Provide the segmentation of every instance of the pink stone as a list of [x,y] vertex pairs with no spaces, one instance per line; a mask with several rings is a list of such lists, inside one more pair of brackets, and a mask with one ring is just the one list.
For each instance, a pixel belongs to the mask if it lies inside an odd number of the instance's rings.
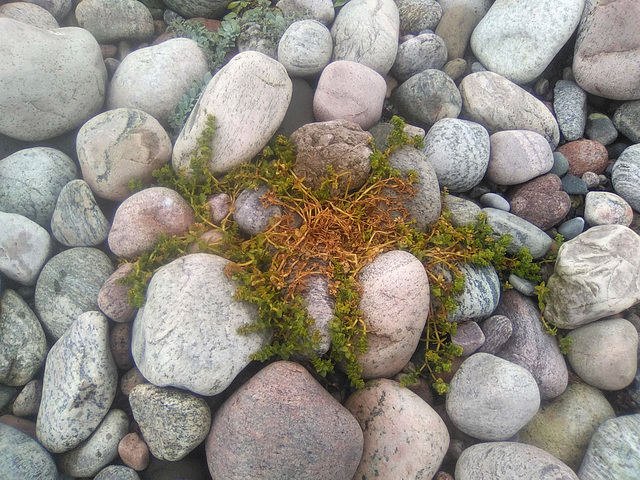
[[595,140],[582,139],[575,141],[569,142],[557,148],[556,151],[562,153],[567,159],[570,165],[568,173],[576,176],[580,176],[587,172],[592,172],[599,174],[604,172],[608,164],[608,153],[605,146]]
[[100,289],[98,296],[98,306],[103,313],[112,320],[116,322],[129,322],[133,319],[137,309],[131,305],[128,299],[128,295],[129,287],[119,283],[120,279],[130,274],[133,269],[133,264],[125,263],[118,267],[114,273],[110,276]]
[[148,466],[150,458],[148,446],[146,444],[134,431],[124,436],[118,445],[118,453],[123,463],[137,471],[142,471]]
[[571,207],[571,201],[569,195],[561,190],[562,182],[556,174],[548,173],[532,180],[514,190],[510,200],[511,212],[516,215],[530,222],[543,230],[547,230],[561,221],[567,214]]

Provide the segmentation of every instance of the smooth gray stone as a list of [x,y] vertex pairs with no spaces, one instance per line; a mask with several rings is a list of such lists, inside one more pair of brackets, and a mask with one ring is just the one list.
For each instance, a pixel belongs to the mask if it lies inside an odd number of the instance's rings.
[[582,138],[585,128],[587,120],[587,94],[575,82],[566,80],[559,80],[554,87],[554,98],[553,105],[559,127],[566,141],[573,141]]
[[114,271],[113,263],[105,253],[95,248],[77,247],[65,251],[55,256],[45,264],[36,284],[35,297],[35,308],[45,330],[56,339],[60,338],[78,316],[87,311],[98,310],[97,301],[98,294],[102,285]]
[[558,228],[558,233],[563,236],[566,241],[570,240],[576,237],[584,231],[585,222],[584,218],[580,217],[576,217],[561,224]]
[[110,225],[97,203],[89,185],[83,180],[78,179],[70,182],[61,189],[51,221],[51,229],[54,236],[59,242],[68,247],[87,247],[96,246],[106,241]]
[[250,22],[242,29],[240,34],[236,40],[236,45],[239,52],[247,52],[249,51],[258,52],[276,61],[278,45],[277,38],[265,33],[262,26],[256,22]]
[[22,389],[14,401],[12,407],[12,411],[15,416],[22,417],[36,416],[39,409],[42,393],[42,381],[35,379],[27,383]]
[[635,101],[623,103],[616,111],[613,117],[613,123],[618,131],[634,143],[640,143],[640,101]]
[[262,185],[257,190],[247,189],[243,190],[238,196],[235,201],[235,207],[233,215],[234,220],[238,223],[238,228],[245,234],[253,236],[265,231],[274,217],[282,214],[282,208],[276,205],[272,205],[265,207],[262,202],[262,197],[268,192],[268,186]]
[[567,174],[561,178],[562,186],[563,191],[570,195],[586,195],[588,191],[588,188],[585,182],[579,177],[575,176],[571,174]]
[[225,14],[227,10],[227,5],[231,2],[228,0],[162,0],[168,8],[187,18],[201,17],[210,18],[218,18]]
[[4,409],[17,395],[18,391],[15,387],[11,387],[0,383],[0,409]]
[[19,430],[0,422],[0,462],[0,477],[4,480],[56,480],[58,476],[56,465],[50,454],[38,442]]
[[489,192],[482,195],[479,199],[481,206],[486,207],[494,208],[508,212],[510,211],[510,206],[509,201],[502,196],[495,193]]
[[330,62],[333,48],[333,42],[330,32],[324,24],[314,20],[301,20],[291,24],[283,34],[278,44],[277,60],[285,66],[290,77],[301,77],[314,76],[321,73],[325,66]]
[[562,153],[558,152],[553,152],[554,163],[552,168],[549,172],[561,177],[565,175],[569,169],[570,166],[568,161]]
[[48,350],[46,338],[38,319],[23,299],[12,290],[5,290],[0,299],[0,382],[10,386],[21,386],[26,384],[32,379],[43,364]]
[[499,236],[504,234],[508,234],[512,236],[512,243],[506,250],[512,254],[516,254],[523,246],[528,248],[533,258],[536,259],[543,257],[549,250],[552,244],[552,239],[543,231],[529,222],[508,212],[492,208],[483,208],[482,211],[487,214],[487,222],[491,227],[495,236]]
[[153,18],[148,8],[140,2],[133,0],[83,0],[75,9],[75,16],[79,26],[87,30],[95,37],[97,41],[103,44],[115,42],[122,40],[135,40],[140,41],[150,39],[154,33]]
[[510,274],[508,280],[511,285],[512,285],[515,290],[522,294],[526,296],[535,296],[535,284],[527,279],[524,279],[514,274]]
[[404,34],[413,34],[420,33],[427,29],[434,31],[442,16],[442,8],[439,3],[434,0],[398,0],[397,2],[400,19],[400,31]]
[[329,329],[330,322],[334,319],[335,299],[330,293],[328,279],[323,275],[315,274],[309,275],[306,279],[306,289],[301,295],[306,304],[306,309],[308,314],[314,321],[313,329],[318,330],[321,336],[321,340],[315,353],[320,356],[324,354],[330,349],[331,343],[331,332]]
[[121,465],[111,465],[104,468],[95,476],[93,480],[140,480],[140,478],[136,471],[131,468]]
[[107,413],[115,396],[117,385],[117,371],[109,344],[109,323],[107,318],[99,312],[91,311],[80,315],[63,336],[54,344],[48,355],[44,373],[42,399],[36,425],[36,431],[39,441],[51,452],[62,453],[77,447],[93,433]]
[[607,478],[618,480],[635,480],[640,478],[640,413],[631,415],[626,415],[610,419],[599,426],[592,438],[578,473],[580,480],[601,480]]
[[[478,320],[491,315],[497,306],[500,299],[500,293],[501,289],[498,275],[495,269],[492,265],[484,266],[478,266],[470,263],[457,265],[458,268],[465,277],[464,281],[465,283],[463,292],[454,297],[457,307],[455,311],[449,315],[449,322],[455,322],[466,320]],[[444,277],[449,277],[450,273],[446,272]]]
[[614,164],[611,178],[615,192],[628,202],[636,212],[640,212],[640,144],[636,144],[625,149]]
[[389,73],[401,83],[410,77],[427,69],[442,69],[447,60],[447,49],[443,39],[432,33],[416,36],[400,44],[395,61]]
[[5,158],[0,161],[0,211],[22,215],[37,223],[45,229],[49,228],[50,220],[54,210],[58,196],[61,190],[67,183],[76,178],[77,172],[76,166],[72,159],[59,150],[46,147],[35,147],[21,150]]
[[467,357],[479,349],[485,343],[485,337],[483,332],[479,325],[474,321],[466,321],[457,323],[457,332],[451,336],[452,343],[460,347],[462,347],[463,351],[461,355],[463,357]]
[[477,350],[480,352],[496,355],[512,335],[513,329],[512,323],[510,319],[501,315],[493,315],[480,324],[482,330],[485,336],[485,343]]
[[475,223],[479,214],[482,212],[481,207],[471,201],[451,195],[446,195],[443,199],[443,204],[448,210],[451,222],[454,227],[459,227],[468,225],[470,223]]
[[330,26],[333,22],[335,15],[334,3],[330,0],[281,0],[277,2],[276,7],[282,11],[283,15],[295,18],[307,19],[307,18],[316,20],[325,25]]
[[611,119],[606,115],[599,113],[593,113],[588,116],[585,131],[585,137],[599,142],[606,146],[612,144],[618,138],[618,132]]

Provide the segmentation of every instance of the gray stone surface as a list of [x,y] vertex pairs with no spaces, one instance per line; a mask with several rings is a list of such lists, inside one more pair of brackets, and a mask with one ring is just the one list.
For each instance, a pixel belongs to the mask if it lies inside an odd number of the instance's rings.
[[494,208],[509,212],[511,208],[509,201],[501,195],[496,193],[488,192],[480,196],[479,202],[482,207]]
[[593,113],[588,116],[585,131],[585,137],[599,142],[606,146],[612,144],[618,138],[618,133],[611,119],[606,115],[599,113]]
[[442,8],[436,0],[399,0],[397,3],[400,20],[400,31],[404,34],[417,34],[426,29],[434,30],[438,24],[442,16]]
[[492,228],[494,235],[510,234],[512,237],[512,242],[506,250],[512,254],[516,254],[522,246],[527,247],[534,259],[541,258],[548,252],[552,245],[552,241],[551,237],[534,225],[527,221],[511,213],[496,209],[490,208],[484,208],[482,211],[487,214],[487,222]]
[[335,15],[334,6],[332,0],[281,0],[277,2],[276,7],[282,11],[284,15],[292,16],[297,15],[303,18],[308,18],[316,20],[325,25],[330,26],[334,19]]
[[85,28],[102,44],[124,40],[135,40],[139,41],[148,39],[153,36],[154,31],[153,20],[148,8],[140,2],[135,0],[82,0],[75,9],[75,16],[80,27]]
[[329,329],[329,324],[334,318],[335,298],[330,294],[329,287],[329,283],[326,277],[318,274],[310,275],[305,279],[306,289],[301,295],[306,304],[306,310],[309,315],[315,322],[313,328],[318,330],[321,336],[320,344],[316,350],[316,354],[320,356],[327,352],[331,345],[331,333]]
[[500,185],[515,185],[523,183],[548,172],[553,166],[554,162],[553,153],[545,137],[533,131],[521,130],[507,130],[494,133],[490,136],[491,154],[486,173],[487,179]]
[[452,195],[446,195],[443,199],[443,207],[447,208],[450,214],[450,220],[455,227],[465,226],[471,223],[475,223],[478,215],[481,213],[481,207],[469,200]]
[[263,196],[268,193],[268,187],[262,184],[257,190],[247,189],[243,190],[237,197],[234,204],[233,218],[238,224],[240,231],[248,235],[253,236],[265,231],[273,218],[282,214],[282,208],[276,205],[272,205],[265,207],[262,200]]
[[634,143],[640,143],[640,101],[632,101],[620,105],[616,110],[612,120],[617,130]]
[[568,220],[560,225],[558,228],[558,233],[562,235],[566,241],[573,239],[584,231],[585,223],[584,218],[580,217],[575,217],[575,218]]
[[43,364],[48,350],[47,342],[39,320],[23,299],[15,291],[7,289],[2,292],[0,299],[0,382],[10,386],[21,386],[26,384],[32,379]]
[[502,347],[509,339],[513,332],[513,326],[511,321],[509,318],[502,315],[494,315],[484,320],[480,325],[485,337],[485,342],[477,351],[494,355],[498,353]]
[[508,282],[512,285],[515,290],[524,295],[530,297],[536,295],[535,288],[536,284],[530,280],[525,279],[518,276],[514,274],[510,274],[508,278]]
[[395,61],[389,73],[401,83],[410,77],[427,69],[442,69],[447,60],[447,50],[444,42],[438,35],[431,33],[425,33],[412,38],[400,44]]
[[640,145],[636,144],[625,149],[614,164],[613,170],[611,178],[615,192],[627,201],[636,212],[640,212]]
[[591,191],[586,194],[584,206],[584,217],[589,225],[600,225],[617,224],[626,226],[630,226],[633,220],[633,211],[630,205],[620,196],[610,192],[598,191]]
[[211,424],[211,410],[204,399],[180,390],[168,388],[160,388],[150,384],[144,384],[134,387],[129,396],[129,400],[133,415],[152,454],[157,458],[162,460],[175,461],[182,459],[206,438]]
[[640,301],[640,237],[630,229],[621,225],[606,225],[592,227],[572,240],[563,244],[560,248],[553,275],[546,283],[549,289],[545,315],[546,319],[561,328],[571,329],[623,311]]
[[13,399],[17,396],[18,392],[17,388],[4,385],[0,383],[0,409],[4,409],[8,405],[10,404]]
[[333,41],[330,32],[326,26],[316,20],[301,20],[292,23],[282,36],[278,44],[278,61],[284,65],[290,77],[299,77],[314,76],[320,73],[331,60],[333,48]]
[[197,141],[206,125],[208,115],[214,115],[216,128],[214,137],[209,145],[213,153],[207,164],[213,174],[225,173],[235,166],[251,160],[265,146],[282,122],[291,98],[292,84],[283,65],[263,54],[253,51],[247,51],[237,55],[222,68],[208,84],[177,139],[174,146],[172,164],[174,168],[187,167]]
[[0,17],[13,19],[39,28],[48,29],[55,29],[59,28],[59,24],[50,12],[35,3],[20,2],[17,2],[0,5]]
[[42,381],[35,379],[27,383],[22,389],[14,401],[12,407],[13,415],[20,417],[36,416],[40,405],[42,390]]
[[27,479],[40,480],[54,480],[58,478],[58,474],[55,462],[51,456],[38,442],[19,430],[0,422],[0,450],[2,454],[0,458],[0,474],[4,480],[23,480]]
[[77,247],[65,251],[53,257],[44,267],[36,285],[35,296],[35,308],[45,330],[56,339],[60,338],[80,314],[88,311],[97,310],[97,296],[102,285],[114,270],[111,260],[106,254],[96,248]]
[[430,128],[425,139],[423,151],[435,170],[441,187],[446,187],[452,192],[463,192],[472,188],[480,182],[484,176],[490,159],[490,138],[488,132],[483,126],[473,122],[452,118],[446,118],[438,121]]
[[121,465],[111,465],[101,470],[94,478],[94,480],[140,480],[140,478],[136,471],[131,468]]
[[[465,320],[478,320],[491,315],[497,306],[500,299],[500,280],[495,269],[492,265],[484,266],[479,266],[470,263],[456,265],[465,278],[464,290],[453,298],[458,306],[454,312],[449,315],[449,322],[455,322]],[[449,273],[445,272],[445,278],[451,278]]]
[[13,66],[0,70],[0,133],[19,140],[34,141],[52,138],[71,130],[83,123],[86,119],[98,113],[104,103],[107,75],[99,45],[90,33],[81,28],[69,28],[53,30],[45,30],[6,18],[0,18],[0,30],[5,40],[3,49],[0,53],[0,63]]
[[[559,80],[554,87],[554,96],[553,105],[560,130],[564,138],[568,141],[573,141],[582,138],[587,122],[587,94],[575,82],[566,80]],[[578,4],[585,0],[577,0]]]
[[[256,320],[257,312],[252,305],[233,299],[237,284],[223,272],[229,261],[213,255],[199,253],[184,256],[164,266],[155,273],[148,287],[146,305],[137,313],[132,332],[132,352],[136,365],[145,378],[158,386],[172,386],[189,390],[202,395],[214,395],[223,391],[249,362],[249,355],[254,353],[267,343],[268,335],[263,333],[242,335],[237,332],[238,328]],[[193,335],[194,328],[201,333]],[[177,291],[175,285],[181,285]]]
[[54,345],[48,354],[44,373],[42,399],[36,426],[38,440],[51,452],[62,453],[77,447],[93,433],[107,413],[115,396],[117,384],[117,372],[109,346],[109,322],[101,313],[92,311],[80,315],[63,336]]
[[21,150],[0,160],[0,211],[22,215],[34,221],[44,228],[48,228],[51,217],[60,191],[68,182],[76,178],[76,166],[72,159],[59,150],[46,147],[35,147]]
[[570,166],[568,161],[566,157],[560,152],[557,151],[553,153],[554,163],[552,169],[548,172],[554,174],[560,177],[564,176],[568,171]]

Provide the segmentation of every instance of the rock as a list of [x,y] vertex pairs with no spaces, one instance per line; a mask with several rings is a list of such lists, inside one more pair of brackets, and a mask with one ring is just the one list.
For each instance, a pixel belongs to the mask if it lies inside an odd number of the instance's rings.
[[94,480],[140,480],[140,478],[136,472],[132,469],[125,466],[119,465],[111,465],[101,470],[94,478]]
[[633,145],[625,149],[614,164],[613,171],[611,175],[611,179],[615,192],[628,202],[636,212],[640,212],[640,191],[638,187],[640,184],[640,145]]
[[516,254],[523,246],[529,249],[529,251],[534,259],[542,258],[550,250],[552,243],[552,239],[543,231],[531,223],[511,213],[496,209],[490,208],[485,208],[481,210],[487,214],[487,222],[493,231],[494,236],[498,236],[508,234],[512,236],[512,243],[507,247],[507,251],[512,254]]
[[140,471],[146,469],[149,463],[149,449],[145,442],[139,437],[137,433],[133,432],[124,436],[121,440],[118,446],[118,453],[123,463],[135,470]]
[[[362,431],[353,416],[326,391],[313,378],[302,366],[291,362],[280,361],[271,364],[261,370],[224,402],[215,415],[205,446],[209,471],[212,477],[233,480],[243,480],[273,478],[303,478],[311,480],[349,480],[353,477],[362,455],[363,441]],[[278,449],[274,451],[272,443],[263,441],[266,438],[277,439]]]
[[187,202],[174,190],[164,187],[153,187],[141,191],[131,196],[122,202],[116,211],[108,239],[108,244],[111,251],[118,256],[129,258],[135,257],[152,248],[161,234],[174,235],[183,235],[196,220],[193,211]]
[[586,384],[570,384],[565,392],[544,408],[539,411],[534,417],[519,433],[519,441],[542,449],[553,455],[577,472],[590,440],[597,427],[606,420],[615,416],[614,410],[600,391]]
[[577,374],[587,383],[603,390],[620,390],[629,385],[634,379],[638,365],[637,351],[638,345],[638,333],[630,322],[621,318],[615,318],[597,321],[577,328],[567,335],[572,341],[568,356],[569,362]]
[[0,457],[0,472],[4,480],[42,479],[46,480],[59,478],[55,462],[49,453],[35,440],[15,428],[0,422],[0,450],[4,453]]
[[508,281],[514,289],[516,291],[524,295],[529,297],[536,296],[535,287],[536,289],[536,284],[529,280],[520,277],[514,274],[509,274]]
[[[443,420],[430,406],[414,393],[392,380],[378,379],[367,383],[364,388],[357,390],[347,399],[345,406],[357,419],[364,434],[364,449],[361,462],[353,478],[432,478],[443,460],[449,445],[449,434]],[[407,456],[404,449],[405,444],[410,446],[412,454]]]
[[306,184],[313,190],[319,189],[322,184],[322,180],[327,174],[327,167],[331,167],[335,173],[339,175],[349,172],[349,176],[344,174],[338,184],[338,191],[343,193],[345,188],[353,189],[358,188],[366,182],[370,169],[369,157],[373,152],[369,144],[372,137],[368,132],[363,132],[358,125],[344,120],[315,123],[304,126],[294,132],[291,139],[297,150],[294,172],[298,177],[303,178]]
[[[148,288],[146,303],[139,311],[134,322],[132,336],[132,352],[136,365],[144,377],[157,386],[172,386],[189,390],[201,395],[214,395],[223,391],[249,362],[249,357],[268,342],[267,334],[239,334],[236,329],[255,321],[257,313],[252,305],[233,299],[237,284],[223,272],[230,261],[214,255],[199,253],[181,257],[155,271]],[[196,337],[192,336],[195,327],[201,333]],[[181,289],[176,291],[175,284],[181,285]]]
[[392,103],[398,108],[399,112],[411,122],[428,129],[434,125],[437,121],[447,117],[454,118],[459,115],[462,107],[462,102],[459,91],[452,79],[440,70],[428,69],[411,77],[396,89],[391,98]]
[[390,72],[398,81],[402,82],[414,75],[428,69],[442,69],[447,60],[447,52],[445,43],[441,38],[432,33],[425,33],[412,38],[400,44],[398,48],[398,52],[394,63]]
[[101,43],[106,43],[123,40],[144,40],[150,38],[154,33],[152,16],[147,7],[140,2],[133,0],[82,0],[75,9],[75,16],[80,27],[85,28]]
[[131,390],[137,385],[141,384],[148,383],[146,379],[142,375],[138,369],[135,367],[128,371],[123,374],[120,383],[120,389],[123,395],[127,397],[129,396]]
[[139,109],[119,108],[99,114],[84,124],[78,133],[77,142],[77,152],[84,179],[98,196],[111,200],[120,201],[132,194],[128,184],[132,180],[138,180],[145,184],[153,183],[152,172],[167,163],[171,157],[171,142],[168,135],[155,118]]
[[68,247],[97,246],[106,240],[110,225],[97,204],[89,186],[83,179],[70,181],[61,191],[51,221],[51,227],[53,235],[59,242]]
[[473,30],[480,19],[468,5],[458,2],[458,6],[450,7],[444,13],[434,32],[443,39],[447,47],[449,60],[463,57]]
[[567,388],[568,380],[568,373],[566,364],[557,342],[556,338],[545,332],[537,306],[534,301],[512,290],[508,290],[503,293],[495,313],[509,318],[512,326],[512,333],[496,355],[528,370],[534,377],[539,387],[541,399],[546,400],[558,397]]
[[51,13],[40,6],[33,3],[18,2],[0,5],[0,17],[8,18],[40,28],[45,29],[55,29],[59,28],[58,23]]
[[613,193],[607,192],[594,191],[587,193],[585,198],[584,213],[585,220],[591,225],[600,225],[617,224],[627,226],[631,225],[633,218],[633,211],[630,205],[621,197]]
[[481,206],[484,207],[494,208],[509,212],[511,208],[509,201],[502,196],[498,194],[491,192],[487,192],[478,199]]
[[307,124],[315,122],[315,118],[313,112],[313,103],[314,89],[312,89],[308,82],[300,78],[292,78],[293,89],[291,101],[284,118],[280,126],[276,132],[276,135],[283,135],[289,138],[299,128]]
[[362,378],[366,379],[392,376],[399,372],[410,359],[417,346],[425,325],[429,310],[429,281],[423,265],[417,258],[405,251],[395,250],[381,254],[363,268],[358,275],[358,281],[362,289],[359,306],[367,329],[368,350],[362,354],[357,354],[358,361],[363,367]]
[[343,6],[336,17],[331,30],[334,46],[332,60],[348,60],[363,64],[384,76],[389,72],[395,60],[398,46],[399,26],[399,18],[398,9],[394,0],[356,0]]
[[565,241],[571,240],[580,234],[584,231],[585,222],[582,217],[575,217],[574,219],[568,220],[562,224],[558,228],[558,233],[564,237]]
[[[588,189],[593,189],[599,186],[600,184],[600,176],[597,174],[593,172],[587,171],[582,174],[581,178],[585,183],[586,184]],[[602,176],[606,179],[604,175]]]
[[640,414],[634,414],[609,419],[599,426],[591,439],[578,473],[580,480],[599,480],[603,478],[613,478],[621,480],[634,480],[640,473],[640,419]]
[[554,273],[546,284],[549,288],[545,316],[548,320],[560,328],[571,329],[620,312],[640,301],[640,237],[630,229],[621,225],[607,225],[592,227],[572,240],[563,244],[558,252]]
[[248,51],[237,55],[218,72],[208,84],[177,139],[174,146],[172,161],[173,168],[178,169],[189,166],[191,155],[196,146],[197,140],[203,133],[209,115],[215,115],[215,132],[209,146],[213,153],[206,164],[213,174],[225,173],[235,166],[251,160],[266,144],[276,131],[283,119],[291,98],[292,84],[283,65],[261,53]]
[[37,415],[40,404],[42,392],[42,381],[35,379],[27,383],[20,392],[14,401],[12,407],[13,415],[20,417],[29,417]]
[[417,34],[427,29],[434,30],[440,21],[442,14],[442,9],[439,3],[434,0],[401,0],[397,2],[400,21],[400,31],[404,34]]
[[588,186],[587,188],[586,182],[579,177],[569,174],[568,174],[561,178],[562,188],[563,191],[570,195],[586,195],[588,191]]
[[0,29],[4,34],[5,41],[0,56],[0,63],[13,66],[0,71],[0,83],[3,87],[0,92],[0,133],[19,140],[32,141],[46,140],[70,131],[100,111],[104,101],[107,75],[99,45],[90,33],[83,29],[69,28],[55,30],[45,30],[6,18],[0,18]]
[[218,193],[207,198],[207,202],[211,216],[211,219],[214,224],[220,224],[230,213],[230,209],[232,204],[231,199],[229,195],[225,193]]
[[512,442],[491,442],[477,444],[465,449],[456,464],[455,475],[456,480],[503,480],[521,478],[524,474],[528,480],[578,480],[576,474],[566,465],[552,455],[534,446]]
[[323,355],[330,349],[331,343],[331,333],[329,329],[329,324],[334,318],[335,299],[330,293],[328,280],[324,275],[316,274],[312,274],[305,279],[306,289],[301,293],[302,298],[306,304],[306,309],[308,314],[314,321],[313,329],[318,331],[320,335],[320,342],[315,352],[319,356]]
[[[465,277],[464,283],[464,290],[459,294],[454,297],[457,307],[455,311],[449,314],[448,320],[451,322],[456,322],[464,320],[479,320],[492,314],[498,304],[500,297],[500,280],[495,269],[492,265],[484,266],[478,266],[471,263],[456,265],[459,270]],[[452,278],[448,270],[445,274],[445,278]]]
[[131,323],[118,323],[112,327],[110,338],[110,344],[113,357],[117,367],[122,370],[129,370],[134,366],[130,348],[131,338]]
[[459,81],[464,74],[467,68],[467,63],[464,59],[460,58],[456,58],[447,62],[442,68],[443,72],[450,76],[454,81]]
[[487,69],[497,73],[518,84],[525,84],[533,81],[544,71],[571,36],[578,25],[584,6],[584,0],[527,0],[514,3],[507,0],[497,0],[474,29],[471,38],[471,46],[474,54]]
[[201,17],[210,18],[217,18],[223,16],[227,11],[227,7],[230,2],[226,0],[202,1],[204,0],[162,0],[167,7],[173,11],[187,18]]
[[568,171],[570,166],[568,161],[566,157],[561,153],[557,151],[553,153],[554,160],[554,164],[552,168],[549,172],[554,174],[560,177],[564,176]]
[[265,207],[262,202],[262,199],[268,191],[268,187],[262,184],[257,190],[247,189],[243,190],[237,197],[235,201],[233,217],[238,224],[238,228],[244,233],[248,235],[253,236],[265,231],[269,225],[272,219],[282,214],[282,208],[276,205],[272,205]]
[[335,16],[334,6],[332,0],[280,0],[276,5],[282,12],[286,16],[293,16],[297,15],[303,18],[310,18],[316,20],[321,23],[328,26],[332,24]]
[[553,153],[545,137],[533,131],[521,130],[508,130],[494,133],[490,137],[491,152],[490,159],[486,173],[486,178],[491,181],[500,185],[516,185],[530,180],[549,171],[554,165]]
[[489,136],[485,128],[478,124],[473,122],[451,118],[444,118],[435,123],[429,130],[425,139],[423,151],[436,172],[440,186],[448,188],[452,192],[463,192],[471,189],[481,181],[485,174],[490,158],[490,147]]
[[251,51],[261,53],[272,59],[277,59],[278,39],[279,38],[265,32],[261,24],[257,22],[250,22],[242,27],[239,35],[236,40],[236,45],[239,52],[244,52]]
[[55,19],[59,22],[63,21],[65,19],[72,9],[73,5],[71,0],[30,0],[29,3],[35,4],[44,8],[53,15]]
[[129,419],[126,412],[115,409],[110,411],[90,437],[77,447],[59,456],[58,465],[63,472],[74,477],[92,477],[117,457],[117,447],[120,440],[127,433],[129,425]]
[[563,154],[567,159],[570,166],[569,173],[574,175],[579,176],[588,171],[598,173],[603,173],[607,166],[608,162],[608,154],[606,149],[603,145],[596,141],[583,139],[578,141],[570,142],[558,147],[557,151]]
[[613,117],[613,123],[616,129],[634,143],[640,143],[640,101],[634,101],[625,103],[618,107]]
[[510,199],[511,213],[516,215],[528,221],[542,230],[547,230],[562,221],[571,209],[571,200],[568,194],[562,190],[562,181],[556,174],[548,173],[532,180],[514,190]]
[[12,290],[3,290],[0,301],[0,383],[11,386],[21,386],[27,384],[36,374],[44,362],[48,349],[46,338],[37,317],[22,298]]
[[86,312],[78,317],[63,336],[55,343],[48,354],[44,372],[42,400],[37,420],[37,439],[52,453],[62,453],[77,447],[93,433],[107,413],[114,398],[117,384],[117,372],[108,344],[108,319],[98,312]]
[[502,315],[494,315],[483,321],[480,325],[485,337],[485,341],[478,351],[479,352],[495,355],[499,352],[504,344],[508,341],[512,334],[513,330],[513,326],[510,319]]
[[[611,1],[601,0],[591,0],[586,3],[576,41],[572,70],[577,83],[586,91],[598,96],[616,100],[634,100],[640,98],[640,40],[640,32],[635,28],[637,19],[640,14],[640,4],[632,0]],[[611,78],[611,72],[615,72],[615,79]]]
[[[560,130],[567,141],[574,141],[583,137],[583,133],[587,122],[587,94],[574,81],[559,80],[554,87],[554,99],[553,103],[554,109]],[[575,3],[583,3],[583,0],[571,0]]]
[[618,133],[611,119],[606,115],[599,113],[592,113],[587,118],[585,133],[586,138],[599,142],[606,146],[612,144],[618,138]]
[[333,41],[330,32],[326,26],[316,20],[301,20],[292,23],[281,37],[278,46],[278,61],[284,65],[290,77],[298,77],[314,76],[322,72],[325,67],[330,62],[333,48]]
[[534,417],[540,404],[540,395],[534,377],[523,367],[486,353],[477,353],[465,359],[450,383],[450,390],[446,398],[446,410],[453,424],[465,433],[479,439],[499,441],[508,439],[515,434]]
[[559,127],[553,115],[543,103],[517,85],[503,77],[492,72],[478,72],[465,76],[459,86],[463,105],[462,116],[483,125],[492,133],[504,130],[529,130],[543,135],[553,148],[559,143]]
[[116,322],[128,322],[133,320],[137,309],[131,305],[128,299],[128,295],[129,287],[120,283],[119,280],[130,274],[133,270],[133,264],[125,263],[118,267],[108,279],[102,285],[98,294],[97,303],[98,307],[107,317]]
[[35,308],[46,332],[56,339],[60,338],[79,315],[85,312],[97,310],[97,296],[102,285],[113,272],[113,266],[108,256],[100,250],[93,248],[77,247],[62,252],[51,259],[44,267],[36,285],[35,296]]
[[134,387],[129,396],[129,400],[134,418],[138,424],[151,453],[157,458],[162,460],[175,461],[182,459],[206,438],[211,424],[211,411],[205,400],[196,396],[176,389],[160,388],[150,384],[145,384]]
[[450,212],[450,219],[453,226],[456,227],[466,226],[470,223],[475,223],[478,215],[481,213],[481,208],[471,201],[451,195],[447,195],[443,197],[443,206]]
[[322,71],[313,100],[313,108],[315,117],[318,121],[345,120],[358,124],[364,130],[370,128],[381,118],[386,89],[386,84],[383,77],[374,70],[362,64],[350,61],[334,61]]
[[475,321],[458,322],[456,333],[451,336],[451,340],[453,344],[458,346],[463,349],[461,356],[463,357],[467,357],[472,354],[485,343],[485,337],[483,331]]
[[4,384],[0,383],[0,409],[3,409],[12,402],[13,399],[17,396],[18,392],[17,388],[4,385]]
[[49,228],[50,220],[54,210],[57,198],[64,185],[76,178],[76,166],[72,159],[59,150],[46,147],[36,147],[21,150],[0,160],[0,211],[22,215],[37,223],[44,228]]

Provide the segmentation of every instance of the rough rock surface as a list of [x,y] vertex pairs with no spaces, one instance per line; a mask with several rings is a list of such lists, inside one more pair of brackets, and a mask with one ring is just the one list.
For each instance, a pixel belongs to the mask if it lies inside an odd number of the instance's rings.
[[331,60],[333,48],[333,42],[330,32],[324,24],[314,20],[301,20],[292,23],[282,36],[278,44],[278,61],[284,65],[290,77],[312,77],[322,72],[325,67]]
[[527,247],[534,259],[543,257],[549,250],[552,244],[552,239],[543,231],[529,222],[519,217],[508,212],[493,208],[484,208],[482,211],[487,214],[487,222],[493,230],[494,235],[510,234],[512,237],[512,242],[506,250],[512,254],[516,254],[522,246]]
[[532,180],[518,187],[512,192],[510,200],[511,213],[516,215],[528,221],[542,230],[548,229],[559,223],[569,212],[571,208],[571,200],[568,194],[561,190],[562,186],[561,178],[552,173],[548,173]]
[[[470,263],[458,265],[459,270],[465,277],[465,283],[463,291],[454,297],[454,300],[458,306],[455,312],[449,314],[449,322],[455,322],[465,320],[480,320],[492,314],[499,302],[501,293],[500,280],[496,271],[492,265],[484,266],[478,266]],[[445,277],[448,278],[451,276],[445,273]]]
[[615,190],[619,195],[627,201],[636,212],[640,212],[640,145],[633,145],[625,149],[614,164],[612,175],[612,183]]
[[26,434],[15,428],[0,422],[0,450],[2,454],[0,458],[0,471],[4,480],[23,480],[27,478],[31,479],[46,480],[59,478],[55,462],[49,453],[35,440]]
[[40,28],[47,29],[55,29],[59,28],[59,24],[50,12],[44,8],[34,3],[20,2],[0,5],[0,17],[8,18]]
[[144,40],[150,38],[154,32],[153,19],[149,10],[144,4],[135,0],[82,0],[75,9],[75,16],[80,27],[86,29],[95,37],[97,41],[103,44],[123,40]]

